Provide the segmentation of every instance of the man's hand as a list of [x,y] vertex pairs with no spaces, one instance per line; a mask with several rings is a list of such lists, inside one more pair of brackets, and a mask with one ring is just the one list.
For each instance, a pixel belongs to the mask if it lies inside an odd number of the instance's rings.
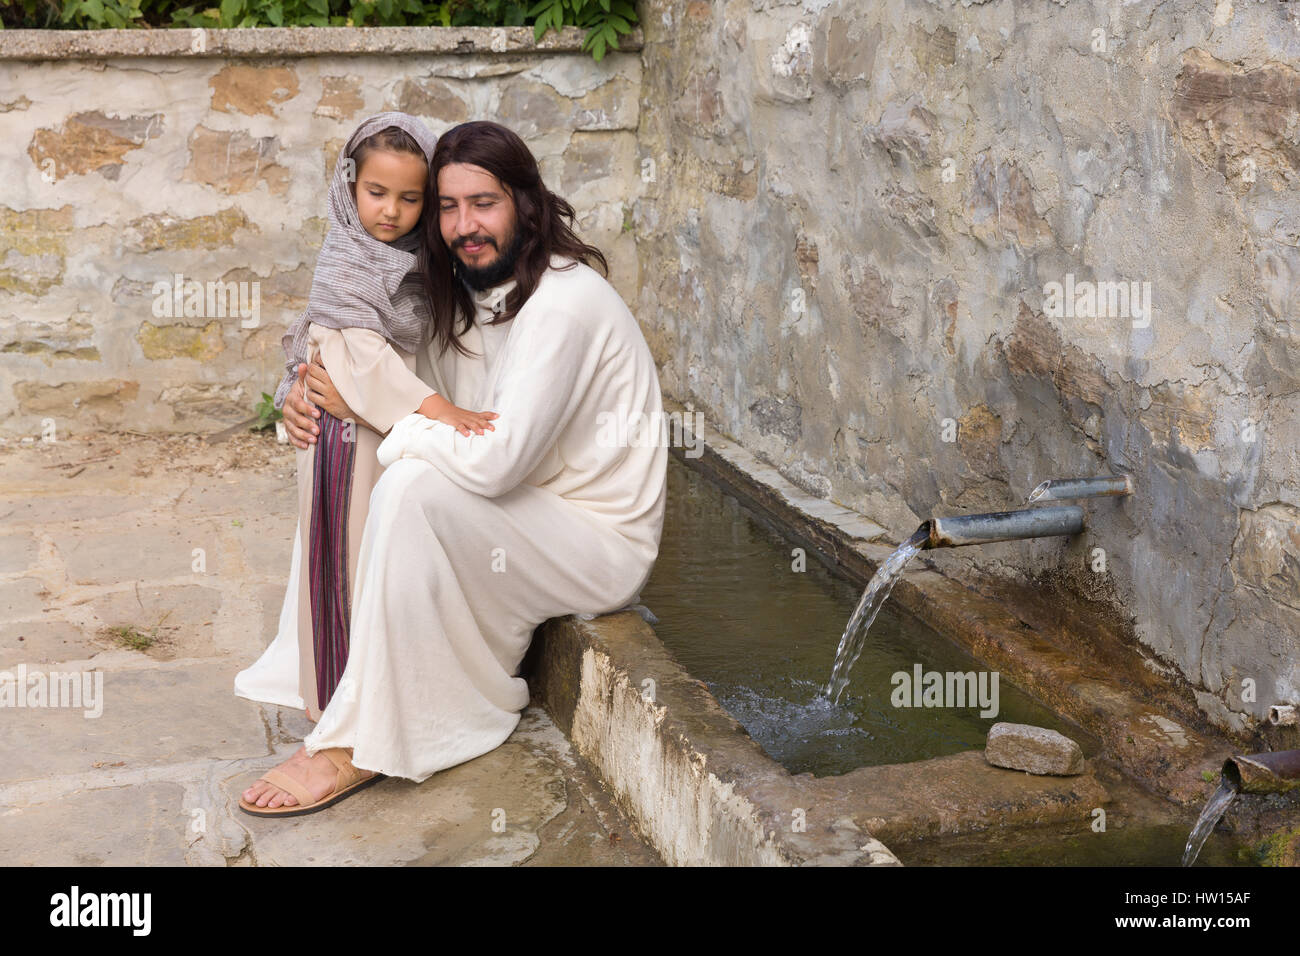
[[355,414],[345,402],[335,388],[325,368],[317,355],[307,370],[305,387],[308,400],[340,421],[359,421]]
[[304,397],[306,375],[308,370],[308,364],[299,364],[297,370],[298,380],[291,388],[283,404],[282,413],[289,439],[298,448],[306,450],[315,442],[319,429],[315,422],[321,413]]

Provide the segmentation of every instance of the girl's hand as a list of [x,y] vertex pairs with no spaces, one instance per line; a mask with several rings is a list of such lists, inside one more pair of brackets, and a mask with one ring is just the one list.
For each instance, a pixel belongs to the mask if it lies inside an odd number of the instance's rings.
[[463,434],[468,436],[471,429],[482,435],[485,429],[496,430],[489,420],[500,416],[494,412],[476,413],[454,405],[440,395],[429,396],[416,411],[429,418],[451,425]]

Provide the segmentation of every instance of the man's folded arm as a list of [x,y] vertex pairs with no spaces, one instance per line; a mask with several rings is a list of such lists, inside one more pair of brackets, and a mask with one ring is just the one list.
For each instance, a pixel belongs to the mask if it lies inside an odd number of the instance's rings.
[[379,449],[379,460],[385,467],[403,456],[427,460],[463,488],[486,497],[498,497],[515,488],[538,465],[571,419],[599,360],[585,325],[562,311],[530,315],[526,326],[516,329],[500,374],[500,407],[474,410],[498,412],[493,431],[465,436],[449,425],[412,415],[399,422]]

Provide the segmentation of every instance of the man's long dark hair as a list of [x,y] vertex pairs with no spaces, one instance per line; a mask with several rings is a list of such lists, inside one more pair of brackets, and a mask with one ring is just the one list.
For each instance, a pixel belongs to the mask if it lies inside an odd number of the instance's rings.
[[[469,354],[457,339],[472,323],[475,305],[467,288],[455,273],[455,256],[442,239],[437,185],[440,171],[448,165],[460,163],[478,166],[495,176],[510,192],[516,210],[515,235],[521,241],[513,277],[518,283],[505,300],[505,311],[492,320],[493,325],[511,320],[534,292],[553,255],[564,256],[594,268],[596,262],[607,276],[608,263],[599,249],[580,240],[572,228],[576,213],[569,203],[545,187],[536,161],[521,137],[505,127],[489,121],[473,121],[456,126],[439,138],[429,170],[426,200],[426,262],[422,271],[432,310],[434,335],[444,352],[450,344],[463,354]],[[464,321],[459,333],[455,327],[458,314]],[[507,250],[498,248],[499,256]]]

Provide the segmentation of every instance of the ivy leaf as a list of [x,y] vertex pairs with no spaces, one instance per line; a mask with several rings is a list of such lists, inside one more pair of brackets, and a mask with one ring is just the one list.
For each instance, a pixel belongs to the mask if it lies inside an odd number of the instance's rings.
[[591,30],[584,42],[584,48],[591,52],[594,58],[597,62],[601,61],[606,51],[607,41],[604,27]]
[[535,27],[535,41],[540,41],[543,36],[553,24],[557,32],[563,23],[563,0],[542,0],[527,12],[529,16],[537,16]]

